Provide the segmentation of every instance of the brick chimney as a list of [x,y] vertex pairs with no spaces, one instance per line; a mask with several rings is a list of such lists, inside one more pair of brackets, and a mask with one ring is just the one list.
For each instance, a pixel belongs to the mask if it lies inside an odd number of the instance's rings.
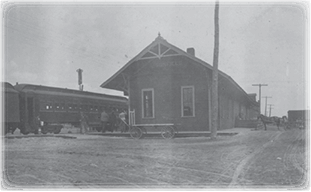
[[187,53],[193,56],[195,56],[195,49],[193,48],[187,48]]

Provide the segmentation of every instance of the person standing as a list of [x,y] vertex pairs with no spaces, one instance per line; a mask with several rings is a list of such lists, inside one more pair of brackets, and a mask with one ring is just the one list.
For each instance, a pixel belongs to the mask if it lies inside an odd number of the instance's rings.
[[127,132],[128,131],[127,128],[128,128],[127,125],[128,124],[127,119],[127,114],[125,110],[123,110],[119,115],[120,120],[121,118],[121,125],[120,123],[121,128],[121,132]]
[[88,130],[89,126],[88,125],[88,120],[86,115],[82,112],[80,112],[80,117],[81,127],[80,132],[81,134],[85,134]]
[[114,110],[112,110],[110,115],[109,116],[110,130],[108,130],[112,132],[115,131],[116,127],[116,116],[114,112]]
[[109,118],[108,114],[104,111],[106,110],[103,110],[102,114],[101,112],[101,118],[102,128],[102,132],[105,132],[107,127],[107,125]]
[[119,118],[124,122],[126,122],[126,111],[124,110],[119,114]]

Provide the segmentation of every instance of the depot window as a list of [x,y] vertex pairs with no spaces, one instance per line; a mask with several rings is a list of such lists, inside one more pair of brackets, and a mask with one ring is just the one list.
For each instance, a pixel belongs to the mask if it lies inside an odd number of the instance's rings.
[[194,117],[195,115],[194,96],[194,86],[182,86],[181,89],[181,111],[182,117]]
[[142,92],[142,112],[143,118],[154,118],[154,90],[152,89],[143,89]]

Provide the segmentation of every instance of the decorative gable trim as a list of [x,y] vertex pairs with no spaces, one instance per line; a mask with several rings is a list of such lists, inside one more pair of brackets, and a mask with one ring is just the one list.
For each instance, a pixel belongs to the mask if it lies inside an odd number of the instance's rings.
[[139,58],[136,59],[139,60],[148,59],[152,59],[156,58],[161,59],[163,57],[168,57],[172,56],[181,55],[181,54],[177,52],[170,47],[160,42],[159,42],[152,46],[151,46],[149,50],[147,50],[147,52]]

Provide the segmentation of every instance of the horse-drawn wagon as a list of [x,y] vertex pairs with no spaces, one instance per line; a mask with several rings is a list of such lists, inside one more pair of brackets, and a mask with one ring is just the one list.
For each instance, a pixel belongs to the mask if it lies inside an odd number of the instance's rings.
[[142,138],[144,134],[147,134],[147,130],[154,129],[159,130],[160,128],[161,136],[165,139],[170,139],[174,137],[177,132],[177,128],[176,127],[173,123],[153,124],[136,124],[135,121],[135,110],[129,112],[129,122],[127,122],[124,118],[120,118],[121,122],[126,126],[127,126],[131,137],[137,139],[138,139]]

